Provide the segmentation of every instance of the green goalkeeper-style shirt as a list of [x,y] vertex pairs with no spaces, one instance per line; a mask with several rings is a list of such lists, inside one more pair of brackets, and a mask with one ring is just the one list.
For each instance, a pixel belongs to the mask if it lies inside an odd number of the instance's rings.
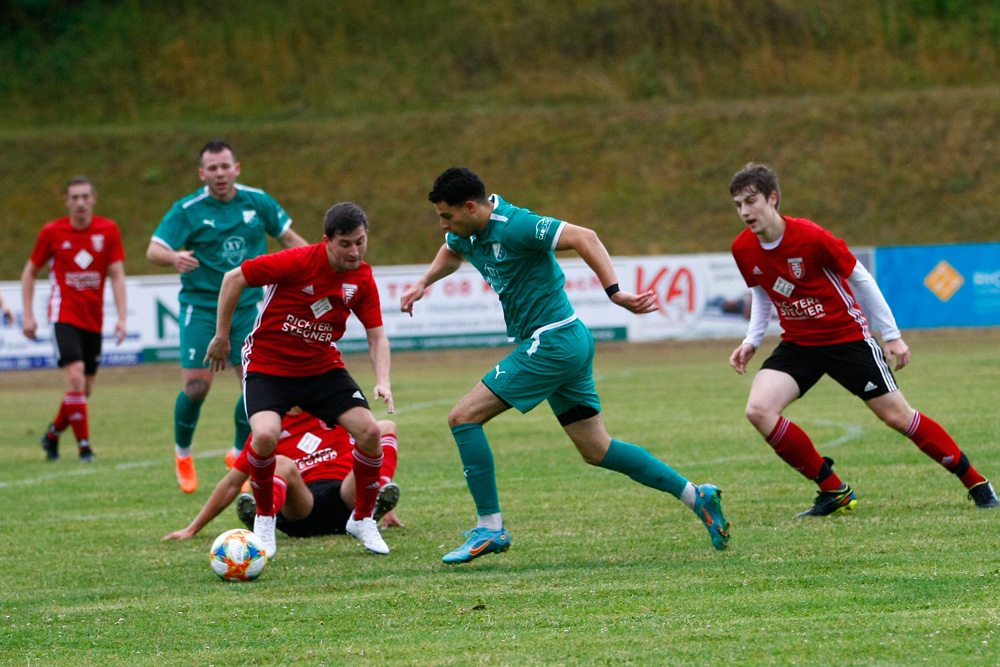
[[[279,204],[263,190],[236,184],[237,195],[226,203],[211,196],[207,187],[176,202],[160,223],[151,239],[171,250],[190,249],[199,262],[198,269],[181,274],[182,287],[179,297],[180,304],[215,309],[224,274],[244,261],[267,253],[267,234],[277,239],[288,230],[292,221]],[[262,288],[247,288],[242,292],[237,308],[253,305],[262,299]]]
[[565,275],[555,259],[554,250],[566,223],[553,218],[540,216],[527,209],[516,207],[494,194],[489,197],[494,206],[489,222],[482,232],[467,239],[448,233],[445,239],[449,248],[461,254],[474,265],[498,295],[503,309],[508,335],[520,342],[529,338],[537,328],[570,318],[575,313],[564,290]]

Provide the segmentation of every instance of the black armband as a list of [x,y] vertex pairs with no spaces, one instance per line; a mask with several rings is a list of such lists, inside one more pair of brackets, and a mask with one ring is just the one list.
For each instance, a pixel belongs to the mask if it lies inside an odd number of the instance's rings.
[[606,293],[609,298],[620,291],[619,283],[616,283],[604,288]]

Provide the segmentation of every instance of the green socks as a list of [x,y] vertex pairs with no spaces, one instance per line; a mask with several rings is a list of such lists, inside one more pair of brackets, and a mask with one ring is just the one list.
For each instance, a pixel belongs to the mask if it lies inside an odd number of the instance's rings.
[[184,448],[191,448],[193,434],[199,418],[202,402],[195,402],[189,399],[182,390],[178,395],[175,405],[174,423],[175,427],[175,442],[177,446]]
[[242,451],[251,433],[251,428],[247,417],[243,394],[241,394],[234,411],[234,418],[236,430],[233,447],[236,452]]
[[451,429],[460,453],[467,484],[475,502],[478,515],[494,514],[500,511],[493,456],[482,426],[478,424],[461,424]]
[[639,446],[612,439],[609,449],[600,465],[604,468],[625,474],[635,481],[652,488],[669,493],[679,499],[688,483],[683,476]]

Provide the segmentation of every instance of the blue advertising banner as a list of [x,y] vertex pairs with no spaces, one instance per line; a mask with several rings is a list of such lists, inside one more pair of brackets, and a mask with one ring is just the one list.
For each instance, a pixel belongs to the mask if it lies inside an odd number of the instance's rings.
[[1000,326],[1000,243],[875,248],[875,273],[877,281],[895,316],[900,328],[926,328],[946,326]]

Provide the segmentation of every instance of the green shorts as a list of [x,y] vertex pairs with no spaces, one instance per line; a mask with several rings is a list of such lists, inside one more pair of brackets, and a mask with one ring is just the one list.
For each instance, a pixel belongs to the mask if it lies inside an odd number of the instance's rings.
[[[215,334],[216,328],[217,310],[182,304],[179,315],[180,335],[180,363],[182,368],[205,368],[204,361],[208,346]],[[231,351],[229,357],[230,363],[235,366],[242,366],[241,352],[244,341],[252,330],[258,311],[256,304],[236,310],[233,317],[230,336]]]
[[484,384],[501,399],[521,412],[526,413],[546,399],[556,416],[578,407],[588,407],[600,413],[600,402],[594,384],[592,368],[595,349],[593,338],[588,328],[577,319],[569,323],[549,329],[543,327],[531,338],[523,342],[483,377]]

